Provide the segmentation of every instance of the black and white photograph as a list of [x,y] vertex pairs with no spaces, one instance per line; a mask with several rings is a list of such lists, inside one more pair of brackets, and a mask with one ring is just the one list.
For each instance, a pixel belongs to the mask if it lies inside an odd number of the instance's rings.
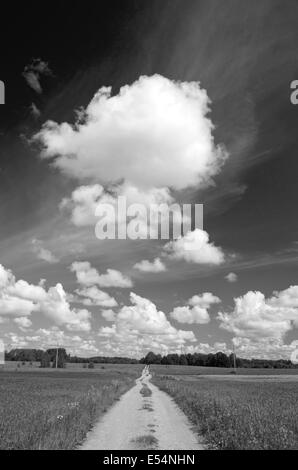
[[[150,465],[204,466],[220,455],[238,456],[238,451],[298,451],[298,0],[67,0],[11,2],[1,2],[0,51],[0,449],[12,456],[18,451],[46,451],[50,458],[65,449],[73,462],[92,458],[95,465],[135,467]],[[43,452],[29,452],[32,463]]]

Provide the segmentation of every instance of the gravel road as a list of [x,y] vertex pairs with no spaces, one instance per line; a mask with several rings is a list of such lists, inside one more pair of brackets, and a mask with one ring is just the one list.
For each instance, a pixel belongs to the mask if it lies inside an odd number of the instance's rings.
[[203,446],[198,437],[193,431],[190,423],[185,415],[177,406],[169,395],[159,389],[150,382],[151,376],[147,365],[143,371],[141,377],[136,381],[136,385],[122,396],[118,402],[103,416],[88,434],[84,443],[80,446],[79,450],[120,450],[143,449],[182,450],[202,450]]

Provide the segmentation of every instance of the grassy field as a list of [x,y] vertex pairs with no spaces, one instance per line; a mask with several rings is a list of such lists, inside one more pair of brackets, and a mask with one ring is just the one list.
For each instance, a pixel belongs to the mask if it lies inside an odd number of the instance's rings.
[[[22,370],[36,370],[43,371],[40,367],[40,362],[33,362],[31,363],[27,362],[23,363],[18,361],[6,361],[4,366],[0,370],[15,370],[13,371]],[[103,369],[113,370],[114,369],[119,371],[123,367],[128,367],[133,370],[137,367],[137,370],[141,370],[144,366],[137,364],[114,364],[98,363],[94,363],[94,369],[99,370],[105,370]],[[77,363],[66,363],[66,371],[83,371],[88,367],[83,367],[86,366],[89,364]],[[57,371],[65,371],[65,369],[57,369]]]
[[[190,366],[170,365],[153,365],[149,367],[158,374],[161,375],[186,375],[190,376],[205,375],[232,375],[233,369],[230,368],[212,367]],[[284,375],[294,375],[298,376],[298,368],[288,369],[281,369],[259,368],[237,368],[237,375],[243,376],[244,375],[259,375],[263,376]]]
[[195,370],[192,376],[188,368],[181,366],[172,366],[165,368],[161,366],[151,366],[154,383],[173,397],[179,406],[191,420],[197,432],[205,438],[206,445],[215,449],[298,449],[298,405],[297,401],[298,383],[298,376],[289,374],[290,370],[271,370],[271,375],[261,375],[260,369],[251,369],[251,375],[247,374],[249,370],[243,369],[247,375],[221,375],[219,370],[213,370],[213,375],[202,375],[202,371]]
[[[153,380],[159,387],[169,393],[188,416],[199,434],[203,435],[207,445],[215,449],[298,449],[298,415],[297,411],[298,369],[238,369],[237,375],[232,375],[230,369],[180,366],[153,365],[151,369]],[[71,449],[76,447],[84,438],[94,422],[103,413],[127,390],[134,384],[134,380],[140,375],[143,365],[96,364],[94,369],[83,369],[81,364],[68,364],[66,369],[40,369],[36,364],[17,367],[17,363],[7,363],[4,369],[0,371],[0,449]]]
[[83,440],[86,434],[100,414],[104,412],[127,390],[133,385],[136,377],[140,375],[142,366],[110,365],[105,364],[104,369],[100,367],[93,370],[75,368],[68,370],[40,369],[24,366],[17,371],[6,369],[0,371],[0,449],[73,449]]

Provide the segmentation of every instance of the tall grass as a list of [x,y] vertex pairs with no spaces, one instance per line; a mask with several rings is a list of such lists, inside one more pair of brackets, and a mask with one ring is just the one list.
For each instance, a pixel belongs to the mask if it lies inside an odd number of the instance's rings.
[[72,449],[82,442],[95,420],[104,412],[126,391],[133,385],[137,373],[125,370],[121,373],[107,370],[103,373],[57,372],[44,372],[12,373],[4,372],[0,374],[0,449]]
[[196,381],[176,380],[172,378],[155,376],[154,381],[160,388],[170,394],[181,408],[191,420],[199,434],[203,435],[207,444],[213,449],[298,449],[298,412],[297,398],[298,384],[294,382],[275,382],[265,383],[261,381],[256,382],[225,380],[217,380],[200,378]]

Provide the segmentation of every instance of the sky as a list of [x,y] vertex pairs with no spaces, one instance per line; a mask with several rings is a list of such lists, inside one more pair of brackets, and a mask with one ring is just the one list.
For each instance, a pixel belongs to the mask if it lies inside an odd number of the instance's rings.
[[[291,81],[298,79],[297,35],[298,2],[289,0],[286,6],[281,0],[245,1],[194,0],[104,1],[98,2],[54,1],[45,13],[36,2],[16,7],[13,1],[3,12],[5,26],[0,31],[1,44],[0,79],[5,83],[5,104],[0,106],[0,334],[8,350],[15,347],[64,347],[73,354],[141,357],[151,350],[157,353],[232,352],[233,342],[240,357],[289,358],[298,345],[298,288],[297,149],[298,107],[291,102]],[[120,195],[130,203],[141,203],[147,208],[156,203],[204,204],[204,227],[193,227],[178,239],[98,240],[95,230],[98,220],[95,211],[98,204],[107,203],[114,205]]]

